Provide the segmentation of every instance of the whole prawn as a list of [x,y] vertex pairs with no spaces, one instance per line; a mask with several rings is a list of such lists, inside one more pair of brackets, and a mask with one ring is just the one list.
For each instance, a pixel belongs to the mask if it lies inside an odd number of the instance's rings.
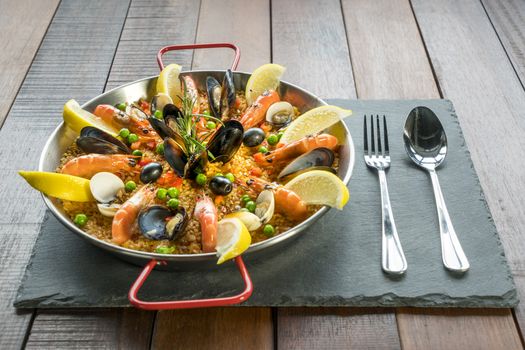
[[276,91],[272,90],[266,90],[246,109],[245,113],[241,117],[240,121],[244,128],[246,130],[255,126],[256,126],[265,120],[265,116],[268,109],[273,103],[281,101],[279,95]]
[[287,189],[282,186],[278,186],[265,181],[259,178],[251,178],[245,182],[248,186],[258,192],[268,189],[273,190],[275,202],[275,207],[278,212],[294,220],[303,220],[308,214],[307,206],[295,192]]
[[298,140],[282,146],[270,152],[263,154],[261,153],[257,153],[253,156],[256,162],[263,165],[269,165],[277,162],[289,160],[295,158],[316,148],[323,147],[333,150],[337,147],[338,140],[335,136],[328,134],[321,134],[317,135],[308,135]]
[[197,198],[196,205],[194,211],[194,215],[199,221],[201,227],[202,243],[202,248],[204,252],[214,252],[215,250],[217,239],[218,221],[218,217],[217,210],[212,200],[208,196],[204,195]]
[[117,154],[108,155],[98,154],[87,154],[72,159],[65,164],[60,171],[61,173],[90,179],[94,175],[99,172],[110,172],[117,175],[121,173],[128,173],[133,171],[136,161],[140,157],[136,156]]
[[135,223],[141,209],[154,199],[155,193],[155,187],[147,185],[143,187],[139,190],[122,205],[116,213],[112,222],[112,238],[113,242],[120,245],[130,239],[136,227]]
[[154,141],[161,141],[157,134],[145,118],[141,118],[134,114],[129,114],[122,111],[111,105],[105,104],[101,104],[96,107],[93,113],[100,118],[106,123],[117,129],[128,128],[133,133],[139,136],[139,140],[143,143]]

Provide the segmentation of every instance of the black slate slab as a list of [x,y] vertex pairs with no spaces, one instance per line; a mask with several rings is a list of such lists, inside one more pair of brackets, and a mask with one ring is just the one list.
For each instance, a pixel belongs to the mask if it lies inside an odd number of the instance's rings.
[[[286,248],[273,251],[263,259],[245,258],[255,286],[254,294],[243,306],[401,306],[438,307],[514,307],[518,302],[514,285],[495,226],[492,220],[451,102],[444,100],[396,101],[356,101],[337,100],[329,102],[354,110],[354,117],[346,119],[356,146],[357,159],[350,185],[351,200],[343,211],[332,210]],[[21,308],[46,307],[96,307],[129,306],[126,295],[132,282],[140,272],[140,268],[122,261],[91,245],[65,229],[52,215],[48,213],[17,296],[15,306]],[[459,238],[472,267],[465,275],[454,275],[444,269],[441,262],[438,224],[430,181],[425,172],[412,165],[406,156],[402,144],[402,129],[406,115],[416,105],[425,105],[434,110],[444,125],[449,141],[449,152],[447,159],[438,172],[446,201]],[[387,175],[394,214],[408,263],[407,274],[400,278],[392,278],[382,273],[380,266],[381,233],[380,196],[377,175],[365,167],[362,157],[362,117],[365,113],[386,114],[388,118],[392,161],[392,166]],[[235,293],[241,289],[241,280],[232,262],[212,271],[178,272],[154,271],[141,293],[144,299],[160,300],[222,296]]]

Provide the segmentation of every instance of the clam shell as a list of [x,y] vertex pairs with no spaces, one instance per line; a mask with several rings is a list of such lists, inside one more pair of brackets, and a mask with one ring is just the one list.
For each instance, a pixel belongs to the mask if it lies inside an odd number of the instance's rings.
[[275,201],[273,191],[269,190],[263,190],[257,198],[256,203],[255,215],[260,218],[262,224],[265,224],[270,221],[273,216],[275,208]]
[[285,101],[281,101],[273,104],[268,108],[266,115],[266,121],[271,124],[275,126],[281,127],[287,125],[291,121],[294,114],[294,110],[293,106],[289,103]]
[[114,203],[110,204],[104,203],[98,203],[97,206],[99,211],[103,216],[110,217],[114,217],[117,211],[120,209],[121,205],[119,204]]
[[109,203],[116,199],[117,194],[124,189],[125,186],[122,180],[117,176],[111,173],[107,172],[99,172],[92,177],[90,181],[90,186],[91,192],[94,198],[100,203]]

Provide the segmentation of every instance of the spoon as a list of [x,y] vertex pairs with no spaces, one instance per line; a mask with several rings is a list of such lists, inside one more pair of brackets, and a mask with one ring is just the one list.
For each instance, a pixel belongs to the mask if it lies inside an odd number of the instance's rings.
[[441,240],[442,258],[444,266],[449,270],[456,272],[466,272],[469,268],[469,263],[458,239],[451,221],[438,180],[436,169],[444,160],[447,152],[447,140],[445,132],[441,123],[433,111],[426,107],[419,106],[413,109],[409,114],[405,122],[403,139],[406,152],[412,161],[419,166],[427,170],[431,178],[438,214]]

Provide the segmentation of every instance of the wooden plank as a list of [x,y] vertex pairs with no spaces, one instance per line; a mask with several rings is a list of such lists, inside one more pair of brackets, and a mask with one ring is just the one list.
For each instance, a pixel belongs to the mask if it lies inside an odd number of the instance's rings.
[[[269,18],[270,4],[268,0],[244,2],[237,0],[226,0],[220,1],[202,0],[200,12],[200,17],[196,42],[200,43],[213,42],[230,42],[239,46],[241,50],[241,58],[238,70],[251,72],[260,65],[270,62],[270,33]],[[193,69],[225,69],[230,67],[233,59],[232,51],[228,49],[198,50],[194,54]]]
[[273,62],[284,65],[287,69],[283,79],[295,83],[321,97],[340,98],[355,98],[356,94],[342,13],[339,1],[335,0],[314,1],[310,0],[300,2],[281,0],[272,1],[272,42]]
[[154,336],[152,342],[153,349],[236,349],[273,349],[273,330],[271,316],[268,308],[222,308],[212,309],[201,309],[166,311],[158,312]]
[[509,310],[488,310],[442,309],[438,310],[420,309],[403,309],[398,317],[399,332],[403,349],[514,349],[523,349],[520,339],[516,334],[516,328]]
[[[0,87],[0,126],[2,125],[5,118],[31,63],[59,3],[59,0],[22,0],[18,1],[0,0],[0,33],[3,33],[0,37]],[[30,25],[21,25],[21,20],[31,18]]]
[[398,335],[392,310],[348,308],[283,308],[279,310],[278,327],[278,348],[287,349],[366,349],[393,349],[400,348]]
[[73,348],[98,349],[144,349],[149,347],[155,313],[151,312],[144,312],[134,309],[117,309],[95,310],[91,309],[83,310],[73,309],[75,310],[59,310],[55,311],[45,310],[38,311],[36,320],[32,328],[25,349],[69,349]]
[[[499,231],[511,268],[515,274],[523,275],[524,265],[523,252],[525,248],[521,233],[525,227],[525,212],[521,194],[525,192],[525,185],[522,180],[525,175],[525,171],[509,150],[525,150],[525,141],[522,136],[525,131],[525,121],[522,116],[525,105],[525,93],[481,5],[478,1],[467,1],[457,2],[450,0],[432,3],[418,0],[413,0],[413,8],[439,83],[444,96],[453,100],[477,172],[496,225]],[[495,347],[499,347],[489,331],[474,327],[479,345],[491,344]],[[513,338],[507,341],[511,344],[519,342],[518,332],[510,326],[510,332],[500,328],[500,333]],[[523,306],[519,305],[517,311],[517,317],[522,330],[525,324]],[[479,324],[496,328],[502,324],[495,319],[488,318]],[[439,316],[428,320],[436,320],[426,325],[430,327],[441,323]],[[525,291],[522,284],[518,284],[518,294],[523,298]],[[501,316],[511,318],[511,314],[507,312]]]
[[525,85],[525,2],[518,0],[481,0],[484,7],[510,60],[512,63],[522,85]]
[[17,287],[32,249],[44,211],[44,205],[38,193],[31,188],[16,174],[15,169],[23,166],[30,169],[36,168],[41,148],[53,128],[60,122],[63,103],[73,96],[82,102],[102,91],[124,21],[128,3],[114,0],[108,1],[102,0],[87,2],[79,0],[63,0],[60,5],[16,99],[0,132],[0,155],[4,161],[1,170],[0,192],[3,199],[0,212],[0,317],[0,349],[21,348],[32,313],[17,312],[12,306]]

